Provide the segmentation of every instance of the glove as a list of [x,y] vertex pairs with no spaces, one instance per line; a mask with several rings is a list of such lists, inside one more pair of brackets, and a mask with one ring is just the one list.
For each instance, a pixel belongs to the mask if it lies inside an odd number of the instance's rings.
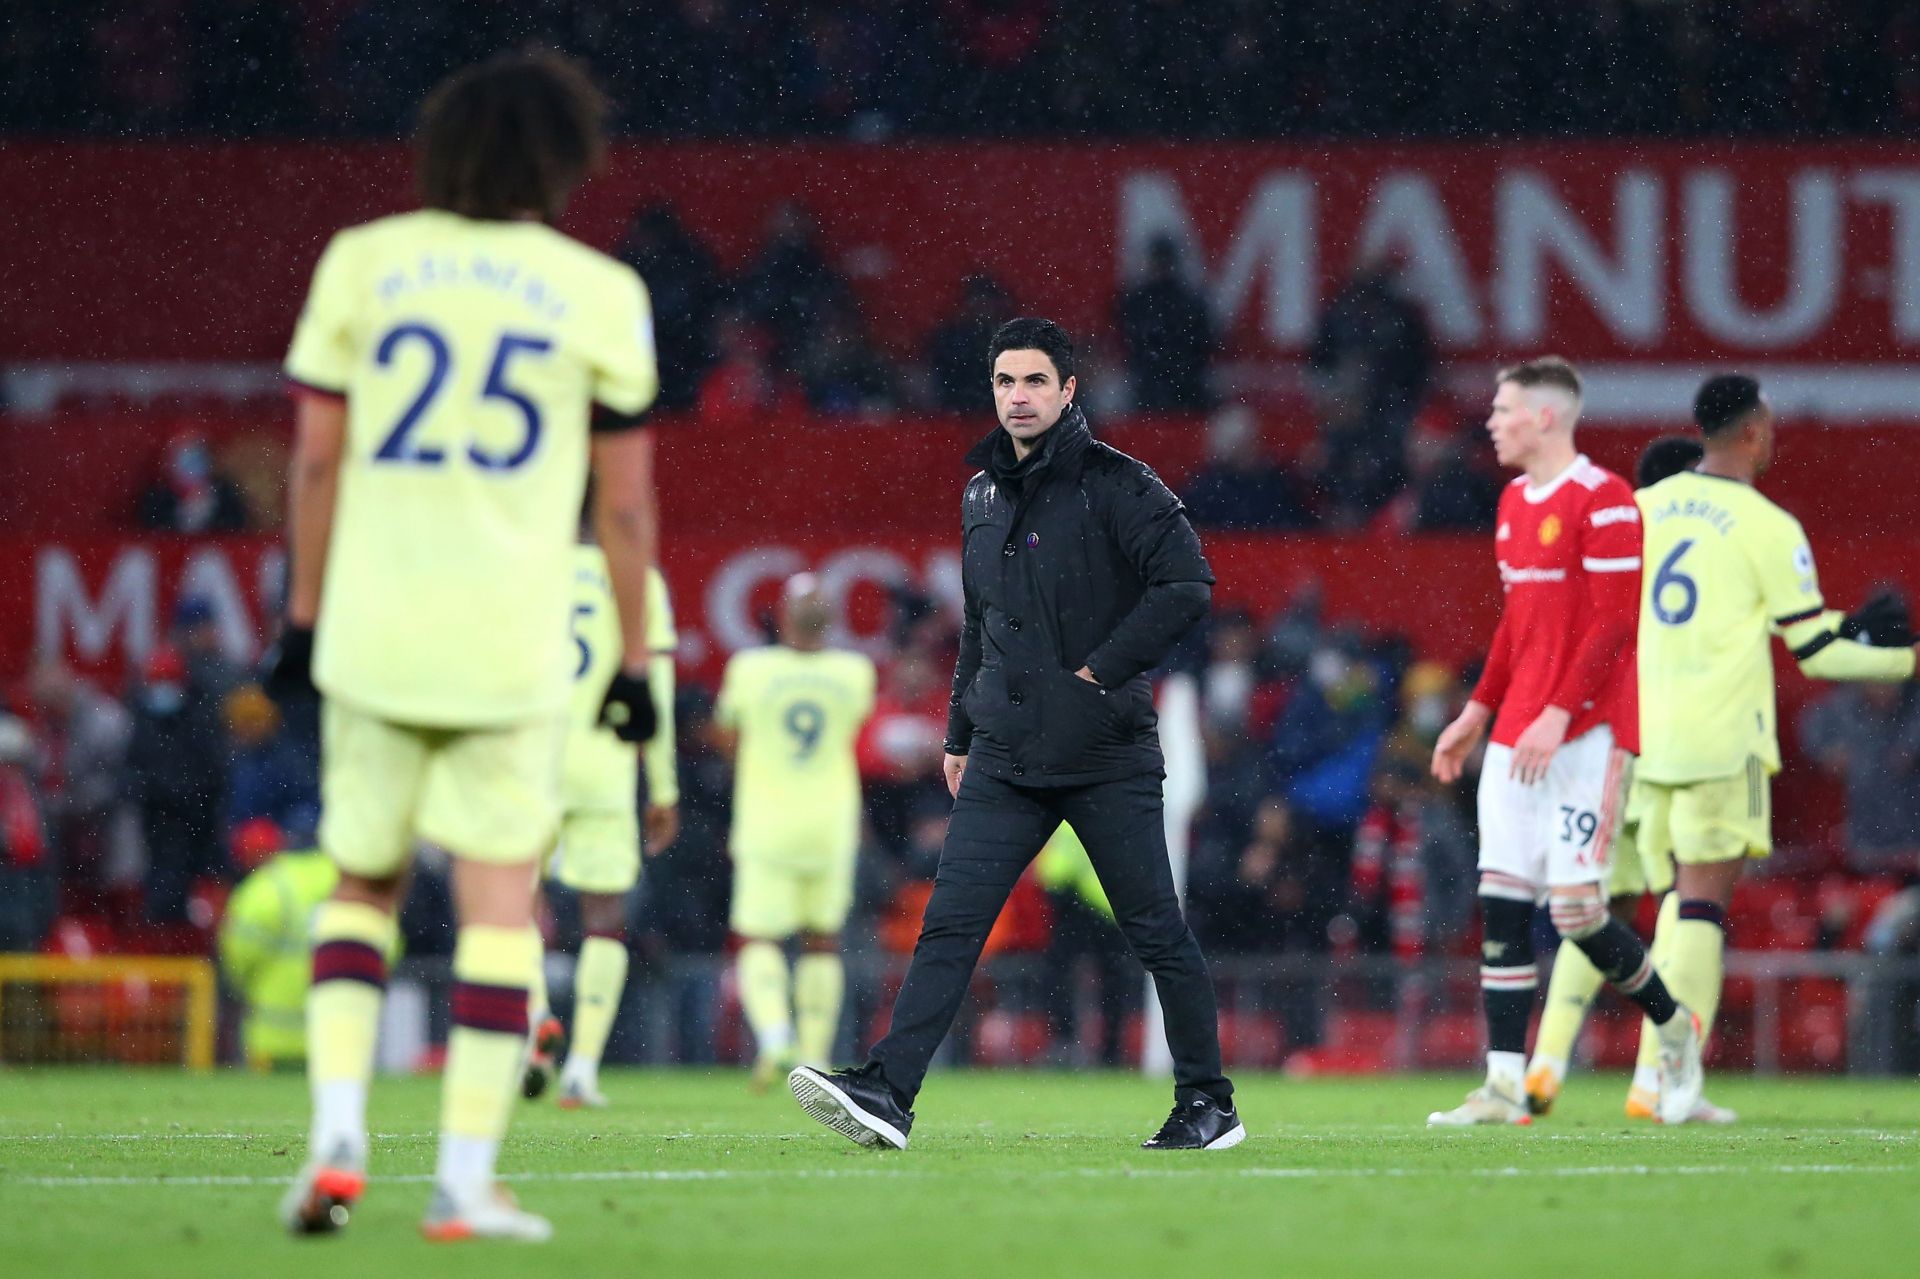
[[312,627],[300,627],[286,624],[275,642],[263,656],[261,666],[261,683],[264,690],[273,701],[284,706],[289,701],[308,696],[318,696],[311,670],[314,633]]
[[1915,642],[1908,606],[1900,597],[1891,592],[1881,592],[1847,615],[1838,628],[1840,637],[1876,647],[1896,648],[1912,646]]
[[658,728],[658,717],[649,682],[645,674],[634,675],[623,670],[616,673],[610,683],[600,709],[599,724],[609,728],[624,742],[643,743],[652,738]]

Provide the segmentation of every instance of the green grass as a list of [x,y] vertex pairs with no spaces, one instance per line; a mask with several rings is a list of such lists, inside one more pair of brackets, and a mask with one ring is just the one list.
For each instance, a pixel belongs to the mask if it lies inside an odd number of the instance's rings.
[[1743,1112],[1738,1128],[1662,1130],[1619,1118],[1622,1078],[1577,1076],[1555,1116],[1528,1129],[1427,1133],[1425,1112],[1455,1102],[1468,1081],[1449,1077],[1303,1082],[1244,1076],[1239,1096],[1251,1139],[1224,1154],[1149,1155],[1136,1147],[1166,1113],[1167,1089],[1126,1075],[937,1074],[922,1097],[910,1152],[869,1153],[810,1123],[783,1092],[754,1098],[735,1073],[611,1073],[614,1109],[583,1115],[525,1106],[502,1162],[526,1205],[554,1218],[557,1240],[537,1253],[506,1245],[427,1246],[414,1233],[432,1163],[436,1081],[382,1080],[373,1099],[375,1182],[345,1236],[291,1241],[271,1221],[280,1185],[303,1158],[304,1088],[299,1078],[102,1071],[0,1072],[0,1274],[28,1276],[509,1276],[886,1276],[1009,1279],[1025,1276],[1474,1276],[1888,1276],[1913,1274],[1912,1232],[1920,1216],[1920,1090],[1910,1083],[1713,1081],[1715,1098]]

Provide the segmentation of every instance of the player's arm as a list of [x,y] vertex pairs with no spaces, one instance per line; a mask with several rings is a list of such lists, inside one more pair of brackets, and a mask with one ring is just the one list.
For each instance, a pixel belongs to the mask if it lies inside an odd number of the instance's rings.
[[1760,584],[1776,633],[1780,635],[1801,669],[1808,677],[1833,681],[1896,682],[1914,677],[1916,652],[1912,647],[1872,647],[1842,634],[1846,616],[1825,608],[1810,547],[1797,520],[1781,512],[1778,527],[1768,529],[1755,548]]
[[1144,585],[1140,598],[1107,638],[1087,655],[1081,674],[1104,687],[1115,688],[1163,662],[1175,643],[1208,612],[1215,579],[1180,501],[1156,476],[1142,468],[1139,475],[1119,478],[1111,494],[1110,528],[1119,548]]
[[677,738],[675,712],[676,674],[674,655],[670,652],[656,652],[651,657],[649,686],[658,707],[658,725],[655,733],[642,749],[648,796],[645,849],[651,855],[663,851],[677,835],[679,826],[679,786],[677,772]]
[[1893,648],[1872,646],[1843,636],[1840,630],[1846,615],[1823,610],[1812,619],[1804,616],[1776,619],[1775,625],[1803,673],[1812,678],[1840,682],[1896,682],[1913,678],[1916,670],[1916,647]]
[[1504,607],[1481,676],[1463,710],[1442,732],[1436,742],[1430,768],[1435,779],[1449,784],[1458,780],[1464,770],[1465,761],[1484,735],[1510,683],[1512,671],[1510,629]]
[[358,302],[352,233],[335,236],[321,256],[284,365],[297,393],[295,441],[289,476],[288,519],[289,591],[282,631],[267,659],[266,688],[276,698],[310,690],[313,635],[321,599],[347,430],[347,391],[358,354],[352,315]]
[[591,446],[595,482],[592,518],[595,536],[608,564],[610,583],[621,628],[622,650],[620,665],[609,687],[602,720],[626,741],[647,741],[657,729],[658,701],[649,690],[650,663],[648,617],[649,580],[657,561],[658,519],[653,480],[653,431],[630,425],[625,429],[595,432]]
[[[1581,635],[1544,709],[1515,742],[1513,774],[1526,785],[1539,780],[1564,739],[1575,712],[1599,697],[1624,655],[1632,649],[1638,622],[1642,539],[1638,510],[1629,494],[1622,492],[1617,501],[1597,505],[1582,524],[1582,570],[1587,589],[1587,607]],[[1595,524],[1602,511],[1612,515],[1606,523]]]
[[732,758],[737,754],[740,732],[739,705],[741,693],[740,686],[745,677],[741,672],[742,655],[736,654],[727,664],[723,672],[720,691],[716,699],[709,734],[710,741],[714,748],[725,757]]

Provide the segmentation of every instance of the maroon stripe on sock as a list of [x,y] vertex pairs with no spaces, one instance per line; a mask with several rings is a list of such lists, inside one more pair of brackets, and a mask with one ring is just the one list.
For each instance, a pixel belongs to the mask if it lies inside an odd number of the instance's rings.
[[346,980],[362,982],[383,990],[387,981],[387,964],[384,956],[374,947],[362,942],[347,940],[334,940],[317,944],[312,953],[312,980],[315,984],[332,980]]
[[585,936],[605,939],[624,946],[626,942],[626,931],[623,927],[605,930],[593,929],[586,930]]
[[453,1024],[475,1030],[524,1036],[529,1032],[528,991],[524,988],[489,985],[458,981],[453,984],[451,995],[451,1016]]
[[1725,928],[1725,910],[1711,901],[1691,899],[1683,899],[1678,906],[1678,917],[1683,920],[1693,920],[1710,923],[1718,927]]

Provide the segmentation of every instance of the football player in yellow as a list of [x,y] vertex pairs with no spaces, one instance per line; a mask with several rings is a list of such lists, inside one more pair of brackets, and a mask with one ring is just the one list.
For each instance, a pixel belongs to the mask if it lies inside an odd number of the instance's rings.
[[[1825,608],[1809,544],[1799,522],[1753,488],[1774,454],[1775,417],[1754,378],[1723,374],[1706,380],[1696,396],[1693,415],[1705,438],[1700,465],[1637,493],[1646,533],[1638,648],[1642,749],[1637,776],[1643,790],[1638,838],[1655,858],[1670,853],[1677,864],[1677,887],[1662,906],[1653,953],[1673,994],[1711,1025],[1722,984],[1725,914],[1744,863],[1770,854],[1770,777],[1780,769],[1770,637],[1778,633],[1806,675],[1827,680],[1900,681],[1914,677],[1915,655],[1905,618],[1878,599],[1848,617]],[[1641,1039],[1643,1065],[1655,1036],[1647,1026]]]
[[[562,776],[561,840],[547,868],[549,877],[577,893],[583,939],[574,974],[574,1022],[557,1100],[562,1108],[599,1107],[608,1104],[598,1085],[599,1064],[620,1004],[628,966],[626,931],[628,900],[640,874],[642,831],[636,814],[640,766],[644,758],[647,787],[645,850],[650,855],[663,851],[678,834],[678,787],[673,714],[676,634],[665,580],[656,569],[649,577],[650,687],[659,709],[657,730],[642,752],[600,722],[600,708],[624,650],[606,559],[597,546],[583,543],[575,552],[570,665],[574,682]],[[523,1090],[530,1099],[545,1093],[566,1034],[547,1006],[545,982],[534,985],[532,1052]]]
[[[831,611],[817,579],[804,573],[786,583],[781,603],[778,645],[736,653],[725,668],[714,720],[736,762],[730,853],[734,866],[730,924],[742,943],[736,960],[740,999],[758,1048],[752,1083],[760,1091],[797,1061],[825,1067],[832,1048],[845,984],[839,937],[850,906],[863,807],[854,744],[874,705],[875,667],[864,655],[825,647]],[[785,946],[797,936],[800,955],[790,971]]]
[[[1528,1108],[1535,1116],[1549,1113],[1564,1083],[1581,1026],[1605,978],[1577,947],[1561,945],[1556,953],[1532,1057],[1525,1079]],[[1674,878],[1670,854],[1644,856],[1638,835],[1645,792],[1636,779],[1630,782],[1621,828],[1615,839],[1608,889],[1612,914],[1630,926],[1643,896],[1650,894],[1658,898],[1671,890]],[[1698,465],[1705,451],[1697,438],[1670,436],[1653,441],[1643,452],[1636,467],[1635,487],[1642,490]],[[1632,1089],[1645,1100],[1644,1113],[1637,1113],[1630,1099],[1629,1115],[1651,1119],[1658,1092],[1658,1062],[1643,1063]],[[1716,1107],[1701,1107],[1702,1113],[1731,1119],[1731,1113]]]
[[322,254],[285,366],[301,390],[289,486],[289,600],[270,680],[283,694],[310,680],[324,697],[321,846],[341,869],[340,883],[313,919],[314,969],[307,1016],[313,1124],[307,1162],[281,1207],[284,1224],[302,1234],[338,1229],[364,1188],[368,1149],[365,1107],[391,940],[416,840],[448,850],[459,922],[437,1170],[423,1229],[430,1239],[548,1238],[548,1222],[518,1209],[494,1184],[494,1165],[523,1065],[530,989],[542,956],[532,911],[538,863],[557,837],[569,667],[568,611],[575,532],[590,465],[596,477],[594,521],[627,641],[602,714],[634,741],[651,733],[645,590],[657,536],[650,433],[639,425],[657,384],[647,293],[632,270],[563,236],[549,224],[601,153],[604,101],[575,63],[547,54],[511,54],[454,74],[426,100],[416,136],[423,209],[340,231]]

